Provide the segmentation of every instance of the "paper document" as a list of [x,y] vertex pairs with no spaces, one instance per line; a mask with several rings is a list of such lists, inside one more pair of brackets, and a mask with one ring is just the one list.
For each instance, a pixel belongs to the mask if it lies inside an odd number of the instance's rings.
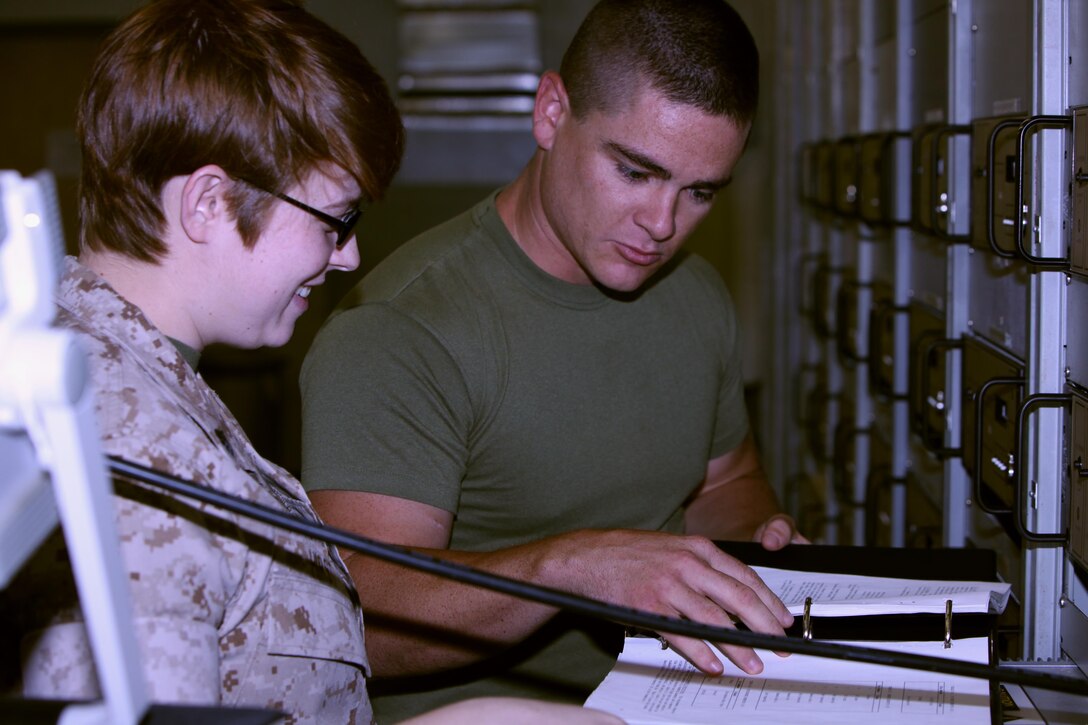
[[[770,652],[758,651],[766,669],[758,676],[738,675],[736,667],[725,661],[726,674],[717,678],[705,676],[670,649],[662,650],[656,638],[629,637],[615,667],[584,704],[617,715],[631,725],[650,724],[750,723],[839,724],[847,722],[922,725],[991,723],[988,680],[797,654],[782,658]],[[956,639],[952,648],[946,650],[941,642],[850,642],[845,644],[967,660],[979,663],[989,662],[987,638]]]
[[944,613],[946,600],[953,600],[953,613],[1001,613],[1006,607],[1011,588],[1008,583],[990,582],[917,580],[786,570],[753,565],[754,570],[795,616],[803,613],[805,598],[812,597],[810,616],[839,616],[920,613]]

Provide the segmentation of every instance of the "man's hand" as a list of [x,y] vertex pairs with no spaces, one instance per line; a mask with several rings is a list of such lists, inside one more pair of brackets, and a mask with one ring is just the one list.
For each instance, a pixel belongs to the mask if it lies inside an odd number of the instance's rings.
[[[782,636],[794,620],[784,605],[748,566],[721,551],[714,543],[703,537],[674,535],[654,532],[614,530],[610,531],[581,531],[561,536],[561,555],[551,560],[564,566],[566,586],[585,596],[670,617],[686,619],[708,625],[733,629],[736,621],[743,622],[753,632]],[[704,673],[717,676],[723,672],[722,662],[701,639],[663,633],[669,645]],[[731,661],[747,674],[757,674],[763,670],[761,661],[751,648],[722,644],[716,646]]]
[[764,549],[771,551],[779,550],[790,544],[806,544],[810,543],[804,536],[800,534],[793,519],[787,514],[779,513],[771,516],[758,527],[753,537],[753,541],[760,543]]

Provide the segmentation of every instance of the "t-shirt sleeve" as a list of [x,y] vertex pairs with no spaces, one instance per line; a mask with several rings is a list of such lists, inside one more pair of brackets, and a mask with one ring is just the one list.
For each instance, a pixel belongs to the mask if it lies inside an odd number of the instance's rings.
[[300,379],[302,402],[302,481],[307,490],[337,489],[385,494],[410,499],[455,512],[468,454],[470,407],[464,378],[450,353],[430,330],[386,303],[368,303],[331,317],[317,336],[303,366]]

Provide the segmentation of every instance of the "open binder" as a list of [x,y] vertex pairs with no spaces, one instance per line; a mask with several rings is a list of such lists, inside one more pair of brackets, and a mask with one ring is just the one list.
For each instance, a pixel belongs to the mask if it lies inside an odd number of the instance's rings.
[[[587,701],[587,706],[609,710],[633,723],[774,722],[871,722],[878,718],[892,723],[905,716],[908,722],[958,722],[969,713],[972,722],[1001,723],[1001,689],[998,683],[935,678],[930,674],[907,669],[794,655],[787,661],[761,651],[765,672],[758,676],[747,676],[728,665],[722,678],[710,678],[698,672],[674,653],[662,650],[656,639],[637,637],[628,639],[617,666]],[[820,610],[809,601],[810,616],[797,616],[787,634],[793,637],[952,658],[994,665],[997,614],[986,611],[959,612],[942,601],[940,611],[811,616]],[[971,549],[924,550],[820,545],[791,546],[772,553],[752,542],[719,542],[719,548],[750,565],[797,572],[916,580],[921,583],[950,582],[997,582],[995,553]]]
[[[822,545],[788,546],[781,550],[772,552],[753,542],[720,542],[719,548],[751,566],[770,566],[791,570],[937,581],[998,581],[996,553],[992,550],[963,548],[942,548],[920,549],[864,546]],[[801,617],[786,631],[788,635],[840,641],[943,641],[946,648],[954,647],[958,639],[985,637],[988,642],[989,665],[997,665],[996,632],[998,614],[990,612],[957,612],[950,605],[944,613],[878,614],[837,617]],[[996,725],[1002,722],[1000,685],[990,682],[991,722]]]

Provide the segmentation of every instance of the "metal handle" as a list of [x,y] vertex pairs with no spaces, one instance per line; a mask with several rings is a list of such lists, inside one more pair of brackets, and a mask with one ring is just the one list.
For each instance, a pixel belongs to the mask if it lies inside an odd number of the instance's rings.
[[871,436],[871,429],[867,427],[856,427],[852,419],[847,418],[840,421],[836,427],[833,439],[832,464],[833,475],[832,486],[835,491],[838,501],[845,507],[855,509],[864,507],[865,501],[854,501],[852,488],[845,483],[844,476],[847,459],[845,448],[856,436]]
[[817,372],[819,368],[817,364],[813,363],[806,363],[801,365],[798,375],[794,379],[794,419],[798,426],[802,426],[806,425],[805,406],[806,397],[803,392],[804,384],[804,379],[807,374],[813,374]]
[[[838,216],[849,217],[857,217],[858,187],[857,183],[861,180],[858,177],[858,140],[856,136],[844,136],[834,142],[832,148],[832,159],[834,186],[832,205],[834,211]],[[848,146],[853,146],[854,185],[852,190],[842,188],[838,178],[840,148]]]
[[878,537],[879,503],[878,491],[882,489],[890,489],[893,485],[900,484],[905,485],[907,479],[893,476],[890,465],[885,464],[874,468],[869,473],[866,480],[865,520],[865,531],[864,540],[866,546],[876,546]]
[[924,383],[923,379],[925,370],[922,361],[922,351],[924,346],[927,355],[931,348],[928,342],[942,339],[943,332],[935,330],[927,330],[919,333],[918,338],[911,343],[911,379],[908,386],[909,405],[912,425],[912,430],[921,436],[923,429],[924,400],[922,396]]
[[[834,151],[833,142],[826,139],[816,143],[814,155],[815,172],[814,176],[816,183],[815,196],[812,206],[818,211],[833,212],[835,200],[833,167],[834,161]],[[828,198],[821,198],[825,191]]]
[[[805,318],[812,314],[812,310],[806,306],[807,298],[813,298],[813,292],[810,286],[815,275],[810,276],[808,269],[815,263],[819,265],[826,265],[826,254],[821,252],[815,252],[802,255],[799,261],[799,276],[803,283],[802,288],[803,293],[799,297],[798,304],[798,312],[801,317]],[[805,289],[808,289],[808,295],[804,294]]]
[[[858,183],[857,216],[861,221],[870,226],[884,226],[884,177],[886,141],[887,133],[875,132],[862,135],[858,142]],[[870,159],[870,148],[876,149],[874,158]],[[875,179],[875,183],[867,184],[866,180]]]
[[817,304],[819,292],[821,288],[821,280],[826,284],[826,278],[833,274],[841,273],[843,269],[839,267],[833,267],[826,263],[820,263],[813,275],[813,306],[811,320],[814,330],[818,336],[826,339],[835,336],[835,331],[828,323],[825,305],[821,310],[821,305]]
[[[888,226],[910,226],[909,213],[907,219],[899,219],[893,218],[891,206],[894,202],[893,193],[896,187],[889,173],[882,173],[880,179],[881,186],[880,199],[881,197],[880,216],[881,223]],[[888,149],[892,147],[896,141],[904,138],[909,139],[913,136],[909,131],[896,131],[884,134],[882,142],[880,155],[882,166],[882,172],[889,166],[885,163],[887,157]]]
[[800,151],[798,155],[798,177],[800,181],[798,193],[802,204],[813,204],[816,197],[814,176],[816,165],[815,160],[816,148],[814,142],[806,142],[801,144]]
[[[980,388],[976,395],[975,405],[973,467],[972,475],[974,479],[975,499],[980,509],[991,514],[1010,514],[1014,510],[991,508],[983,502],[982,473],[982,459],[983,407],[986,394],[992,388],[1002,386],[1018,386],[1022,388],[1025,383],[1024,378],[1013,378],[994,378],[986,381]],[[1010,463],[1019,468],[1021,463],[1017,460]]]
[[916,358],[920,380],[919,428],[918,432],[924,446],[942,458],[962,455],[962,448],[951,448],[943,446],[943,432],[936,433],[940,436],[940,443],[934,443],[934,433],[928,422],[928,412],[926,408],[929,398],[929,376],[924,374],[922,361],[932,352],[938,350],[945,352],[954,349],[961,349],[963,345],[962,340],[936,337],[933,341],[920,346],[918,357]]
[[1024,143],[1028,134],[1042,128],[1068,128],[1072,126],[1072,118],[1068,116],[1049,116],[1043,115],[1029,118],[1020,124],[1016,147],[1017,177],[1015,203],[1013,214],[1013,229],[1017,252],[1023,260],[1037,266],[1058,269],[1066,269],[1071,265],[1067,257],[1037,257],[1025,248],[1023,228],[1024,165]]
[[[883,331],[886,321],[894,315],[909,313],[909,308],[904,306],[897,306],[887,300],[879,300],[874,306],[870,314],[868,342],[869,378],[870,387],[875,394],[886,399],[903,398],[895,393],[895,380],[885,381],[879,371],[883,368],[880,343],[883,339]],[[880,330],[880,334],[873,333]]]
[[932,235],[933,229],[922,222],[920,209],[925,209],[928,215],[931,208],[932,196],[923,200],[921,192],[921,181],[924,169],[921,158],[923,145],[927,138],[944,126],[934,125],[917,127],[912,133],[911,167],[911,217],[910,226],[915,232]]
[[848,364],[867,363],[867,358],[861,355],[849,339],[850,328],[846,323],[846,314],[849,303],[848,294],[872,287],[870,283],[862,282],[855,280],[845,280],[840,284],[836,300],[836,321],[835,330],[836,346],[841,357]]
[[[806,423],[805,429],[809,446],[817,462],[825,464],[831,462],[824,445],[824,441],[819,439],[819,417],[813,413]],[[810,394],[810,398],[814,401],[808,407],[813,412],[818,406],[841,397],[841,393],[830,393],[824,385],[818,385]]]
[[1072,397],[1068,394],[1036,394],[1024,400],[1018,411],[1016,422],[1015,435],[1017,443],[1017,453],[1020,463],[1015,475],[1014,520],[1017,529],[1024,540],[1039,543],[1053,543],[1062,544],[1068,541],[1068,532],[1063,534],[1040,534],[1028,531],[1024,519],[1023,491],[1024,485],[1024,471],[1026,467],[1021,463],[1026,460],[1025,448],[1024,423],[1026,416],[1036,409],[1043,407],[1066,408],[1072,405]]
[[1017,258],[1017,252],[1003,249],[997,243],[994,224],[995,164],[996,142],[997,137],[1002,130],[1012,127],[1019,127],[1024,119],[1007,119],[997,123],[989,134],[987,149],[987,201],[986,214],[987,218],[986,227],[988,244],[993,253],[1000,257],[1007,258]]
[[971,235],[955,235],[948,232],[946,226],[943,230],[937,222],[942,216],[946,216],[949,210],[949,205],[947,199],[940,199],[937,194],[938,180],[937,168],[940,157],[941,144],[945,138],[960,135],[969,135],[972,127],[968,125],[950,125],[937,128],[933,133],[934,136],[930,151],[931,156],[930,171],[931,177],[930,190],[931,194],[930,202],[933,213],[933,231],[936,236],[952,244],[967,243]]

